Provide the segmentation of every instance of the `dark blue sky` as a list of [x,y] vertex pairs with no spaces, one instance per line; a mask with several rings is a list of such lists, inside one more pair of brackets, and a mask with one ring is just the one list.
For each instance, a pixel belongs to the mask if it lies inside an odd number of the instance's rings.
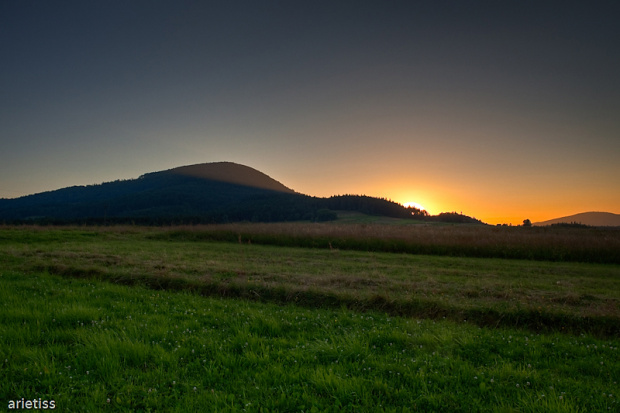
[[244,1],[218,2],[178,1],[5,1],[0,2],[0,197],[11,197],[69,186],[136,177],[147,172],[200,162],[235,161],[258,169],[300,192],[323,196],[341,193],[362,193],[425,205],[432,213],[456,209],[491,222],[517,222],[528,217],[534,221],[589,210],[620,211],[620,28],[614,1],[577,2],[349,1]]

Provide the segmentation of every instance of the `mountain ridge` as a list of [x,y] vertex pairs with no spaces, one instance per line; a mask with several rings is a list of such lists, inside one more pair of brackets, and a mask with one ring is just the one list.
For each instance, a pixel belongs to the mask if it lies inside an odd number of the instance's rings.
[[266,174],[248,166],[232,162],[222,161],[223,162],[203,163],[177,167],[164,171],[154,172],[150,174],[168,173],[234,184],[288,193],[294,193],[296,192]]
[[203,216],[213,215],[217,211],[234,208],[245,202],[254,202],[258,199],[278,195],[295,196],[295,192],[264,174],[252,168],[230,162],[222,163],[189,165],[165,171],[147,173],[135,179],[121,180],[86,186],[72,186],[11,199],[0,199],[0,218],[5,220],[54,219],[72,220],[91,218],[161,218]]
[[611,227],[620,226],[620,214],[610,213],[611,212],[590,211],[553,219],[534,223],[531,225],[542,226],[564,223],[568,224],[573,223],[577,223],[590,226],[609,226]]
[[483,223],[473,218],[458,214],[441,214],[431,217],[424,211],[402,205],[387,199],[358,195],[345,195],[322,198],[298,193],[265,174],[253,168],[231,162],[216,162],[190,165],[144,174],[138,178],[85,186],[73,186],[12,199],[0,199],[0,222],[73,223],[77,222],[97,224],[134,222],[143,224],[204,223],[216,223],[242,221],[263,222],[310,220],[315,221],[337,220],[337,210],[356,211],[372,215],[453,223]]

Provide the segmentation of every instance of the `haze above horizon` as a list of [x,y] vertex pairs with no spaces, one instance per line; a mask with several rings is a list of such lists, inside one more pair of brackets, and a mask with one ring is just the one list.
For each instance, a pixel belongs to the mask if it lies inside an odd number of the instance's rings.
[[206,162],[231,161],[255,168],[296,191],[311,195],[363,194],[423,205],[431,214],[455,210],[490,223],[520,224],[525,217],[534,222],[587,211],[620,212],[620,116],[620,33],[614,3],[507,2],[249,2],[142,1],[66,2],[21,1],[0,3],[0,85],[0,196],[8,198],[70,186],[137,177],[147,172]]

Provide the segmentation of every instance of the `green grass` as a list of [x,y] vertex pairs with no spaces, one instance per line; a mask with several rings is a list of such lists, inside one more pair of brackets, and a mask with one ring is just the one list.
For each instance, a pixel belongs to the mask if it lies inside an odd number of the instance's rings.
[[327,249],[281,247],[277,246],[189,240],[161,240],[169,232],[164,229],[13,229],[0,231],[3,246],[0,255],[4,268],[25,273],[44,272],[65,276],[98,278],[126,284],[142,284],[157,288],[194,290],[206,295],[230,296],[283,303],[289,302],[312,307],[346,307],[358,310],[380,310],[391,314],[440,319],[467,320],[480,325],[525,327],[537,331],[589,332],[603,336],[620,336],[620,269],[619,265],[473,258]]
[[429,223],[425,221],[381,216],[370,215],[353,211],[336,211],[338,218],[334,223],[339,224],[357,224],[366,225],[370,224],[372,225],[376,224],[383,225],[401,226],[418,225],[447,225],[444,223]]
[[131,287],[96,281],[3,271],[0,279],[0,396],[3,403],[20,398],[54,400],[60,411],[452,411],[456,412],[499,411],[537,412],[618,411],[620,365],[617,339],[597,339],[587,335],[537,334],[522,330],[480,328],[471,324],[395,317],[383,313],[304,308],[203,296],[185,292],[156,291],[137,286]]
[[619,265],[419,255],[384,252],[258,245],[249,238],[224,243],[204,239],[205,229],[0,227],[0,403],[24,399],[54,400],[60,411],[399,411],[596,412],[619,410],[620,269]]

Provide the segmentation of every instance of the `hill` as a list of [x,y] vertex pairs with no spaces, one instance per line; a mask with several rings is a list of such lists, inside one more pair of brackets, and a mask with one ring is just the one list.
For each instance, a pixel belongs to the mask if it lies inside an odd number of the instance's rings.
[[462,215],[446,214],[430,217],[425,212],[411,207],[407,208],[390,200],[360,195],[347,195],[318,198],[298,193],[256,169],[230,162],[217,162],[184,166],[163,171],[147,173],[136,179],[122,180],[94,185],[70,187],[26,196],[14,199],[0,199],[0,222],[9,223],[33,222],[40,223],[87,223],[91,224],[122,223],[155,224],[218,223],[243,221],[264,222],[311,220],[316,221],[325,221],[337,219],[336,211],[354,211],[377,216],[457,223],[480,223],[478,221]]
[[545,221],[533,223],[533,225],[540,226],[550,225],[564,223],[577,223],[590,226],[620,226],[620,214],[616,214],[607,212],[586,212]]
[[289,193],[295,192],[267,175],[253,168],[231,162],[216,162],[179,167],[163,172],[167,173],[216,181],[280,192]]
[[208,222],[229,219],[225,216],[228,211],[242,219],[271,220],[267,217],[246,215],[249,209],[259,209],[268,199],[271,204],[277,199],[281,207],[304,197],[261,172],[249,167],[229,162],[219,162],[186,166],[158,172],[148,173],[136,179],[122,180],[87,186],[76,186],[25,196],[20,198],[0,200],[0,219],[7,221],[32,220],[63,221],[87,220],[117,221],[136,219],[140,222],[150,222],[159,220],[186,219],[199,217]]

